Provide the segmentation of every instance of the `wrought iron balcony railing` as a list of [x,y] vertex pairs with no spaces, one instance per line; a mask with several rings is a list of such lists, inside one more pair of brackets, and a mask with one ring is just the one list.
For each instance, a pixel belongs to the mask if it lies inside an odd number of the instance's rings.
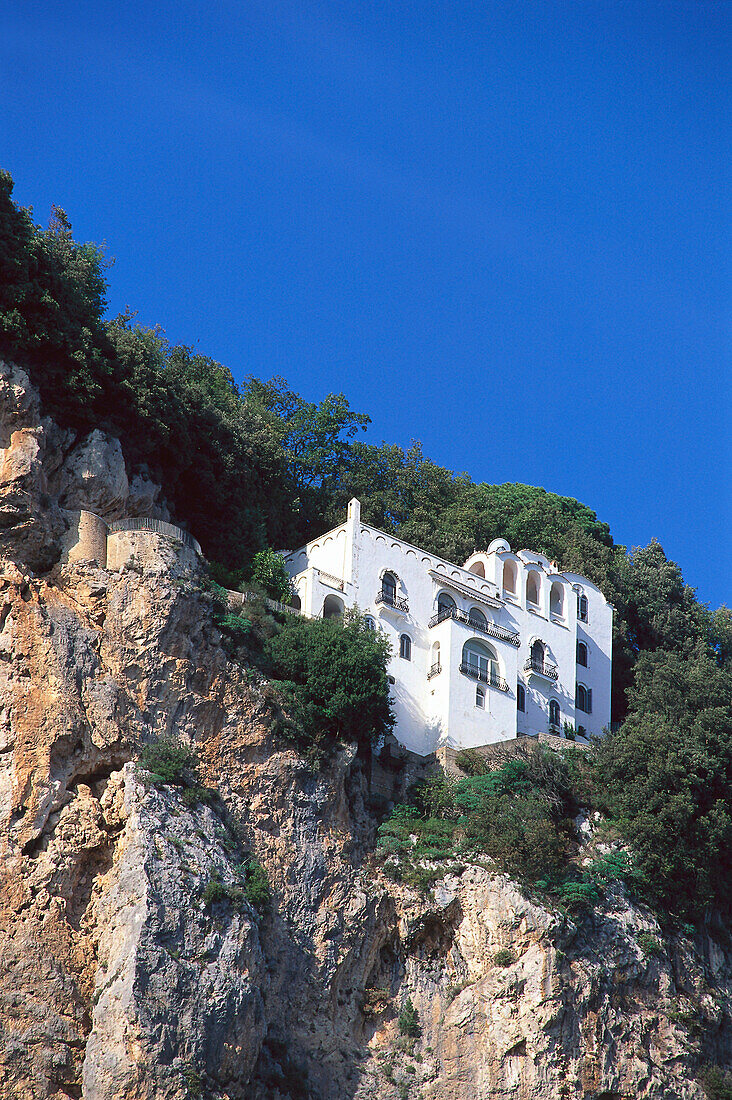
[[491,672],[484,671],[475,665],[463,662],[459,667],[461,673],[474,679],[505,692],[509,690],[507,682],[501,677]]
[[437,675],[441,672],[441,664],[438,662],[433,664],[427,674],[427,678],[430,679]]
[[553,680],[558,680],[558,672],[557,667],[551,664],[547,663],[535,658],[528,658],[524,665],[524,671],[533,672],[537,674]]
[[405,598],[395,595],[390,589],[383,589],[376,595],[375,604],[382,604],[404,613],[409,613],[409,607],[408,602]]
[[487,621],[471,618],[469,614],[461,609],[448,607],[442,609],[429,620],[428,626],[431,628],[448,619],[452,619],[468,625],[472,630],[506,642],[518,648],[520,644],[519,634]]

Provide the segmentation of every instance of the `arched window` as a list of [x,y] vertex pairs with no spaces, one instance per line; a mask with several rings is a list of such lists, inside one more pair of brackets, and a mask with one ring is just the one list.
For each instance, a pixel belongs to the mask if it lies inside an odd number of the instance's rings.
[[408,661],[411,661],[412,641],[408,634],[402,634],[400,637],[400,657]]
[[549,705],[549,723],[551,727],[559,728],[560,722],[560,707],[558,701],[554,699],[551,699]]
[[587,597],[582,593],[578,594],[577,609],[577,614],[579,621],[588,622],[588,604]]
[[298,594],[294,593],[290,599],[289,605],[292,609],[297,611],[301,611],[301,600]]
[[476,561],[470,568],[470,572],[482,578],[485,578],[485,569],[484,564],[480,561]]
[[485,693],[484,689],[477,685],[476,690],[476,696],[475,703],[476,707],[483,709],[485,708]]
[[471,625],[473,625],[479,629],[487,630],[487,621],[485,616],[479,608],[473,607],[469,611],[469,621]]
[[454,599],[447,592],[441,592],[438,597],[438,614],[448,615],[452,612],[456,610],[456,604]]
[[539,593],[540,583],[539,576],[536,572],[532,571],[527,575],[526,588],[526,595],[527,603],[538,606],[539,602]]
[[564,617],[564,586],[558,582],[553,582],[551,587],[550,596],[550,610],[552,614],[558,617]]
[[343,602],[339,597],[332,595],[327,595],[324,601],[322,615],[324,619],[330,619],[342,617],[344,610],[344,606]]
[[432,645],[430,667],[428,674],[428,679],[437,674],[441,671],[440,650],[440,642],[436,642]]
[[517,588],[517,570],[516,563],[511,560],[505,560],[503,568],[503,589],[507,592],[515,596]]
[[577,710],[587,713],[592,713],[592,691],[583,685],[578,683],[576,687],[575,705]]
[[532,644],[530,654],[531,664],[534,669],[540,672],[542,672],[544,668],[545,654],[545,648],[543,642],[539,640],[535,640]]
[[499,665],[495,650],[490,646],[476,639],[470,639],[463,647],[461,670],[485,682],[497,684],[499,677]]
[[375,621],[372,616],[367,615],[364,619],[364,625],[367,630],[375,631],[376,627]]
[[382,592],[385,603],[393,605],[396,599],[397,587],[397,581],[394,574],[388,571],[384,573],[382,580]]
[[585,642],[579,641],[578,640],[576,650],[576,658],[577,664],[584,667],[588,667],[588,648]]
[[526,698],[525,689],[523,685],[519,683],[517,686],[517,691],[516,695],[517,701],[517,710],[521,712],[526,712]]

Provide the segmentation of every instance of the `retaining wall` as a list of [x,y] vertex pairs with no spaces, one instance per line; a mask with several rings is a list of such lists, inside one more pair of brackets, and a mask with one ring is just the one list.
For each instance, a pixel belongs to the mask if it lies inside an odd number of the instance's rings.
[[[493,759],[499,764],[507,753],[521,753],[525,747],[538,743],[559,751],[564,751],[570,748],[577,748],[585,750],[589,747],[589,742],[581,738],[574,742],[568,739],[545,733],[541,733],[537,736],[528,737],[522,736],[487,745],[471,748],[470,751],[480,754],[489,765]],[[442,745],[436,752],[437,759],[445,772],[452,775],[461,776],[465,774],[456,764],[456,758],[461,750]]]

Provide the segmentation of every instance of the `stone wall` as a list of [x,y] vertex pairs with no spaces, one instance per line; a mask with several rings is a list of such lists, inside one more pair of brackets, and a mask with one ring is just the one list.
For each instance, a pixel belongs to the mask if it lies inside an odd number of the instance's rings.
[[136,566],[143,571],[156,573],[169,572],[175,575],[194,572],[198,568],[199,558],[194,550],[175,537],[148,530],[123,531],[111,531],[107,539],[107,569],[115,571]]
[[[586,750],[590,743],[580,737],[574,742],[562,737],[542,733],[535,737],[519,737],[492,744],[476,747],[469,751],[477,753],[487,762],[495,761],[495,766],[500,766],[507,754],[521,754],[527,747],[538,743],[561,752],[569,748],[577,748]],[[441,746],[435,754],[438,762],[448,774],[462,776],[463,772],[455,762],[460,750],[447,746]]]
[[104,569],[107,564],[107,536],[108,528],[106,522],[94,513],[84,510],[73,510],[65,513],[70,526],[62,541],[61,563],[68,564],[80,561],[92,561]]

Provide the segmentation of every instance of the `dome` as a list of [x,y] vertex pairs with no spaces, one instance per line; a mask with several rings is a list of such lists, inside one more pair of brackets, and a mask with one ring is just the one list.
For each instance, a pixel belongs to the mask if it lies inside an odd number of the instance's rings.
[[510,552],[511,549],[509,544],[505,539],[497,538],[492,541],[488,548],[487,554],[492,554],[498,552]]

